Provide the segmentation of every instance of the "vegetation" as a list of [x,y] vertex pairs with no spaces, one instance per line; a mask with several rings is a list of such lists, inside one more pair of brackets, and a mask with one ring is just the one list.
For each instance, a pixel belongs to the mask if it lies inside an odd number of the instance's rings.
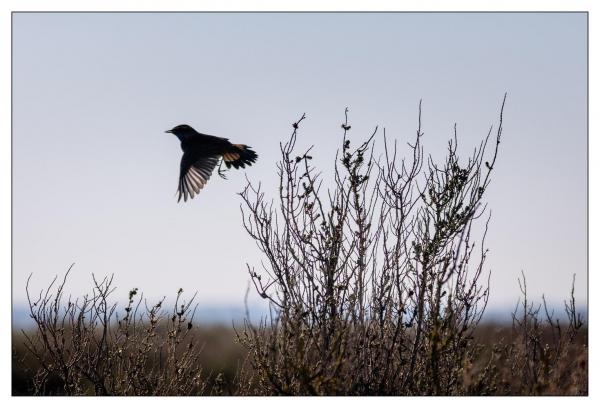
[[208,332],[193,325],[193,298],[183,303],[180,289],[171,312],[163,312],[162,302],[148,307],[133,289],[121,315],[109,300],[111,280],[96,281],[92,295],[73,301],[63,299],[63,284],[50,287],[29,304],[37,329],[14,338],[13,392],[37,394],[168,395],[587,395],[587,330],[575,308],[574,294],[565,306],[566,322],[556,319],[543,300],[540,306],[529,303],[524,276],[520,283],[524,298],[513,314],[513,326],[491,326],[482,322],[490,291],[489,277],[484,268],[486,255],[485,240],[489,218],[483,198],[491,180],[501,144],[503,100],[499,121],[465,161],[458,156],[456,125],[443,162],[437,163],[423,152],[420,105],[417,130],[407,158],[400,159],[397,143],[389,141],[384,130],[382,155],[374,154],[377,130],[355,148],[348,136],[351,128],[346,110],[341,148],[335,159],[333,188],[323,190],[323,179],[312,164],[311,148],[297,153],[298,134],[304,115],[293,126],[291,138],[281,145],[281,158],[278,164],[279,188],[275,201],[267,198],[260,185],[250,182],[241,194],[244,226],[265,257],[261,270],[247,266],[256,292],[270,304],[270,316],[229,330],[230,354],[222,356],[229,364],[207,371],[203,362],[202,335]]

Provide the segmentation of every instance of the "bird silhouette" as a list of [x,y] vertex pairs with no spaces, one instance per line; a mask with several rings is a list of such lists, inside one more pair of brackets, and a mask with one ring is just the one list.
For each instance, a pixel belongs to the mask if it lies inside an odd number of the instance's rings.
[[198,194],[208,181],[215,167],[219,164],[219,176],[225,178],[220,169],[220,161],[225,163],[228,170],[232,166],[236,169],[242,168],[255,162],[258,156],[249,146],[242,144],[232,144],[228,139],[200,133],[188,125],[183,124],[165,132],[175,134],[180,141],[183,154],[181,161],[178,189],[178,203],[183,196],[184,202]]

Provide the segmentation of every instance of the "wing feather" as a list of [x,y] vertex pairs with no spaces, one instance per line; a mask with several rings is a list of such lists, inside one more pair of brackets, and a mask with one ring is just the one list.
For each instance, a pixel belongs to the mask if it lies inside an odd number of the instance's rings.
[[188,153],[184,153],[181,163],[180,176],[178,188],[178,203],[183,196],[184,202],[190,197],[193,199],[207,183],[211,175],[219,160],[219,156],[205,156],[200,158],[194,157]]

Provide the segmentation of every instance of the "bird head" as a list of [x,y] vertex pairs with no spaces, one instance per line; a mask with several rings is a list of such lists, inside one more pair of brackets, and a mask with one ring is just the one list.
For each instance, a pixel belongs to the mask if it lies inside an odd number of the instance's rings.
[[171,133],[175,135],[180,138],[185,137],[189,135],[195,134],[196,132],[191,126],[184,124],[182,124],[177,126],[170,130],[164,131],[167,133]]

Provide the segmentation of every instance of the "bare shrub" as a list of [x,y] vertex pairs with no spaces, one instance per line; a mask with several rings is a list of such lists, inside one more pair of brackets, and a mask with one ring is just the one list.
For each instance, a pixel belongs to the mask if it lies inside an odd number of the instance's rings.
[[194,297],[187,302],[181,300],[183,289],[178,291],[172,311],[163,311],[163,301],[151,306],[147,305],[136,289],[131,290],[122,315],[118,314],[116,304],[108,302],[112,291],[112,277],[97,281],[94,277],[94,288],[91,295],[86,295],[80,299],[65,298],[64,287],[71,267],[62,280],[55,288],[56,279],[34,299],[30,296],[28,279],[27,292],[30,314],[36,325],[35,332],[22,331],[27,349],[39,367],[33,375],[33,394],[44,395],[48,393],[46,387],[49,380],[61,383],[64,395],[186,395],[202,393],[206,385],[198,360],[201,349],[191,333],[194,310],[192,304]]
[[321,176],[311,164],[311,149],[296,154],[298,128],[305,116],[295,123],[291,138],[281,146],[281,158],[278,164],[279,192],[277,202],[267,199],[260,186],[249,182],[242,194],[244,225],[267,260],[260,271],[249,267],[249,273],[258,293],[272,305],[272,317],[256,327],[248,322],[239,338],[250,350],[263,392],[281,394],[397,394],[416,395],[461,394],[466,392],[462,379],[463,363],[471,358],[473,331],[482,316],[489,294],[487,277],[483,269],[486,253],[484,246],[485,231],[477,244],[472,235],[472,225],[483,216],[486,207],[482,200],[495,165],[501,139],[503,102],[489,159],[486,154],[493,128],[465,162],[458,158],[456,126],[443,163],[435,163],[430,155],[425,161],[422,143],[421,108],[419,104],[419,125],[407,159],[399,159],[396,141],[391,145],[384,132],[383,155],[376,160],[374,153],[375,132],[363,143],[352,149],[346,112],[341,148],[335,162],[333,188],[323,192]]

